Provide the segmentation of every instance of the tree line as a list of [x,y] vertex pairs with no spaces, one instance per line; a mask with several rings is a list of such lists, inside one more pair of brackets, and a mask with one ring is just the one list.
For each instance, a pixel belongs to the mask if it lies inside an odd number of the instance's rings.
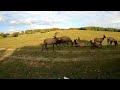
[[52,31],[60,30],[62,29],[56,28],[53,28],[49,29],[41,29],[27,30],[19,32],[15,32],[11,34],[9,33],[0,33],[0,38],[13,37],[17,37],[21,35],[30,34],[40,33],[44,33]]
[[87,27],[81,27],[80,30],[88,30],[101,31],[107,31],[116,32],[120,32],[120,29],[114,28],[108,28],[100,27],[91,26]]
[[21,35],[30,34],[40,33],[44,33],[52,31],[61,30],[88,30],[101,31],[107,31],[116,32],[120,32],[120,29],[112,28],[96,27],[94,26],[90,26],[86,27],[74,28],[65,29],[55,28],[45,29],[41,29],[27,30],[19,32],[15,32],[11,34],[9,33],[0,33],[0,38],[13,37],[17,37]]

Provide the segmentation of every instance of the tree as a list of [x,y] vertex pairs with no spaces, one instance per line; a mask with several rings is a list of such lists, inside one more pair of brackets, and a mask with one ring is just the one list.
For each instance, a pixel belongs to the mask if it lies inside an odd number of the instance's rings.
[[10,33],[7,33],[5,34],[7,38],[8,37],[10,36]]
[[17,37],[21,34],[19,32],[15,32],[10,35],[13,37]]
[[85,28],[81,27],[80,30],[87,30]]
[[32,30],[27,30],[26,29],[25,34],[32,34]]
[[0,33],[0,36],[4,38],[8,36],[7,35],[3,33]]

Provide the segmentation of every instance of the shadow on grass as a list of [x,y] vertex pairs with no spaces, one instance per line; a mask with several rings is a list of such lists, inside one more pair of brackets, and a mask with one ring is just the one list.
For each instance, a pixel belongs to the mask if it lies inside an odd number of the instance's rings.
[[[41,44],[34,46],[26,46],[19,48],[15,49],[14,52],[3,60],[4,61],[9,58],[17,60],[17,59],[26,60],[31,60],[46,61],[61,61],[59,60],[64,61],[74,61],[75,59],[75,62],[77,58],[78,61],[85,60],[83,59],[88,60],[90,58],[94,58],[94,55],[102,56],[103,53],[107,55],[107,53],[109,56],[109,52],[110,54],[114,51],[119,52],[120,47],[118,45],[117,47],[113,46],[107,46],[109,45],[104,46],[101,48],[93,48],[89,45],[91,45],[89,41],[85,40],[81,40],[81,42],[83,42],[87,44],[87,47],[81,47],[83,48],[77,47],[71,47],[71,45],[59,45],[60,49],[59,51],[58,47],[55,46],[54,52],[53,49],[52,45],[48,45],[47,48],[48,46],[48,52],[45,48],[45,46],[42,52],[41,51],[42,47]],[[0,53],[0,55],[1,57],[6,50],[1,50]],[[107,52],[108,51],[109,51],[108,53]]]

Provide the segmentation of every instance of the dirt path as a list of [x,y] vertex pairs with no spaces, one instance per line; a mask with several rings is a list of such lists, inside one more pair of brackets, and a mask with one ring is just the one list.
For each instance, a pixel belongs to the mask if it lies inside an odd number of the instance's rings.
[[0,61],[4,60],[4,58],[8,57],[10,55],[14,52],[15,49],[12,49],[0,48],[0,51],[4,51],[1,53],[0,54]]

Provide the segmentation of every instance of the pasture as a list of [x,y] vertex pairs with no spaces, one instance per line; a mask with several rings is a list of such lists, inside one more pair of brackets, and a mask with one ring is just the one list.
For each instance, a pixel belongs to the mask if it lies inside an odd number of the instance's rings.
[[81,48],[77,47],[73,47],[65,45],[66,46],[60,46],[60,51],[55,45],[55,49],[54,53],[52,50],[52,46],[48,46],[48,51],[44,50],[45,51],[41,52],[41,44],[45,38],[49,38],[53,37],[53,36],[56,31],[53,31],[45,33],[39,33],[27,35],[23,35],[19,37],[1,38],[0,39],[0,78],[3,79],[52,79],[56,79],[60,78],[61,80],[65,76],[71,79],[120,79],[120,46],[114,47],[116,46],[107,46],[107,42],[106,38],[103,42],[103,47],[94,49],[90,47],[89,41],[94,39],[94,38],[98,37],[102,38],[104,34],[107,37],[113,36],[116,40],[120,41],[120,33],[118,32],[97,31],[92,31],[86,30],[88,31],[82,30],[60,30],[58,35],[56,36],[64,36],[64,35],[68,36],[73,40],[79,37],[84,42],[89,46]]

